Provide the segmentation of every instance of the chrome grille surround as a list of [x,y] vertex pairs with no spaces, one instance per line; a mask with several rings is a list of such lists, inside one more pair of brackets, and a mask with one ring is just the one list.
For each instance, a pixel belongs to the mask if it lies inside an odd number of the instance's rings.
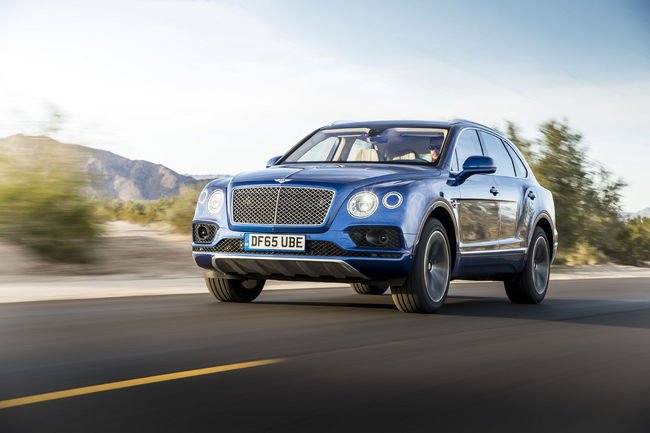
[[315,187],[274,185],[257,185],[253,186],[243,186],[234,188],[232,193],[231,218],[233,223],[242,225],[319,226],[324,224],[332,204],[335,192],[331,189]]

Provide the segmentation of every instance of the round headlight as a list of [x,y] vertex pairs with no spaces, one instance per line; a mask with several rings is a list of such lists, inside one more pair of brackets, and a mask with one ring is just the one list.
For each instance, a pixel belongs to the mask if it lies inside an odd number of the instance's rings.
[[366,218],[373,214],[377,209],[379,200],[376,194],[368,191],[364,191],[356,194],[349,199],[347,208],[350,215],[356,218]]
[[225,196],[223,190],[218,189],[213,192],[208,201],[207,205],[207,209],[210,214],[218,214],[221,209],[223,205]]

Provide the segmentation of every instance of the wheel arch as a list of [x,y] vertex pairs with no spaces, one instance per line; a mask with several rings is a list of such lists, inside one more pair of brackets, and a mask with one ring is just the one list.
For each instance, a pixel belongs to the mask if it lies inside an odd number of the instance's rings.
[[534,229],[538,227],[543,229],[549,241],[549,247],[551,255],[551,259],[554,259],[555,252],[553,247],[556,240],[554,234],[554,229],[553,225],[549,216],[543,213],[538,216],[531,232],[530,238],[528,242],[529,247],[534,233]]
[[422,232],[426,223],[430,219],[435,218],[441,222],[447,232],[450,243],[452,269],[451,268],[452,274],[456,266],[456,261],[458,256],[458,246],[459,242],[458,235],[458,227],[454,212],[451,206],[447,201],[439,200],[431,204],[424,213],[424,217],[421,222],[419,227],[416,241],[413,248],[415,252],[421,239]]

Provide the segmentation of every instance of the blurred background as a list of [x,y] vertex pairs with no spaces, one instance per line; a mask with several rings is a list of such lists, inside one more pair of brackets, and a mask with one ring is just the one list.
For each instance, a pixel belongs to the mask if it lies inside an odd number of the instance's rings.
[[0,276],[95,274],[176,276],[197,275],[189,250],[189,228],[197,194],[208,179],[263,167],[266,159],[283,153],[313,129],[336,120],[466,118],[498,128],[509,136],[526,155],[541,183],[554,192],[560,236],[559,265],[609,264],[647,266],[650,260],[650,199],[647,168],[650,116],[650,5],[646,0],[549,2],[330,1],[326,2],[272,1],[119,1],[101,2],[0,0]]

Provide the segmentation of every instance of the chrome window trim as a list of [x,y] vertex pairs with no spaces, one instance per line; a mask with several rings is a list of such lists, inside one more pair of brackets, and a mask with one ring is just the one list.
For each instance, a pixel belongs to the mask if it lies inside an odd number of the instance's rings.
[[[507,145],[501,136],[490,131],[483,130],[479,130],[478,136],[485,156],[491,157],[487,152],[487,146],[483,142],[480,132],[482,132],[486,134],[491,135],[499,140],[504,148],[511,162],[512,166],[513,174],[512,176],[508,175],[498,174],[494,173],[493,175],[495,176],[511,178],[518,178],[516,169],[513,159],[512,161],[512,156],[506,147]],[[496,166],[496,160],[495,163]]]
[[526,247],[522,247],[520,248],[497,249],[484,250],[470,251],[461,251],[460,254],[463,255],[475,255],[479,254],[498,253],[522,252],[524,253],[528,252]]
[[485,150],[479,136],[478,132],[481,130],[476,127],[472,126],[467,126],[459,129],[454,139],[452,153],[450,158],[452,157],[456,158],[457,163],[459,172],[452,172],[451,169],[452,162],[450,159],[449,163],[450,173],[458,173],[463,170],[457,157],[456,153],[460,138],[462,134],[465,130],[472,130],[476,131],[477,138],[482,151],[482,154],[485,155]]
[[529,178],[529,175],[531,170],[526,160],[521,153],[521,152],[515,145],[505,138],[501,138],[501,139],[506,147],[507,145],[507,149],[513,153],[515,157],[519,159],[523,166],[526,172],[524,176],[515,176],[518,178],[525,179]]

